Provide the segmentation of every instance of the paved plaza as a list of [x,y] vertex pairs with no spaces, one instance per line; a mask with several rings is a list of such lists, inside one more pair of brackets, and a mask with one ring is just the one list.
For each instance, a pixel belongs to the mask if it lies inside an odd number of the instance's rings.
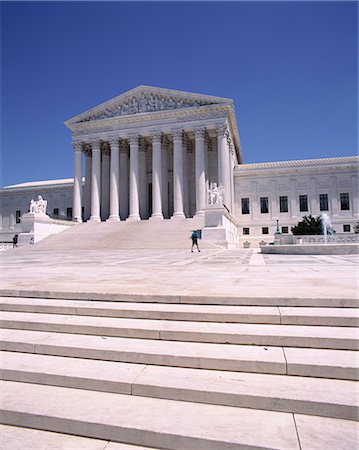
[[1,252],[2,266],[2,289],[33,290],[79,293],[165,295],[258,297],[337,298],[358,298],[358,255],[305,255],[262,255],[258,249],[204,249],[200,252],[187,250],[133,250],[103,251],[99,250],[65,251],[49,251],[32,248],[28,249],[17,248]]

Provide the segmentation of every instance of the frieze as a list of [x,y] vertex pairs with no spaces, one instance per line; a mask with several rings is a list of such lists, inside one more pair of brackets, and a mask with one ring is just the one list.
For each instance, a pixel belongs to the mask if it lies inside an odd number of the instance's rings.
[[161,111],[209,105],[213,104],[213,102],[195,99],[182,99],[180,98],[151,93],[141,93],[125,101],[112,105],[105,110],[94,114],[81,121],[84,122],[94,120],[110,118],[114,117],[132,115],[136,114]]

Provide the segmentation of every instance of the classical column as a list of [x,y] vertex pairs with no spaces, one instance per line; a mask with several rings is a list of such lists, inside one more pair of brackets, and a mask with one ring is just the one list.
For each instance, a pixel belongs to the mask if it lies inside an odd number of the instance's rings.
[[91,182],[92,164],[92,160],[91,149],[90,145],[86,145],[84,155],[85,153],[85,178],[84,201],[84,219],[87,220],[91,217]]
[[223,196],[223,203],[226,205],[228,198],[229,193],[226,191],[228,190],[227,183],[227,175],[228,177],[227,170],[228,161],[227,140],[227,124],[217,128],[218,150],[218,184],[221,184],[224,189]]
[[138,135],[134,136],[130,136],[129,140],[130,142],[130,174],[129,178],[130,204],[130,211],[129,220],[140,220],[139,209],[139,139]]
[[183,205],[183,141],[182,143],[183,134],[182,130],[177,130],[173,132],[173,188],[174,210],[173,217],[177,217],[184,218]]
[[102,157],[101,166],[101,209],[100,207],[101,215],[101,219],[106,221],[109,217],[110,201],[110,150],[108,144],[105,142],[102,146],[101,157]]
[[162,186],[162,175],[161,152],[161,133],[159,132],[152,135],[152,214],[151,218],[156,218],[163,219],[162,208],[162,201],[161,196]]
[[205,187],[205,167],[204,146],[204,142],[205,128],[200,128],[195,130],[195,174],[196,196],[196,215],[200,215],[204,214],[203,209],[205,205],[206,194]]
[[120,147],[120,189],[119,193],[120,201],[120,218],[123,220],[127,219],[129,212],[129,169],[128,146],[128,142],[122,139]]
[[161,189],[162,197],[162,210],[164,218],[169,218],[168,197],[168,158],[169,142],[167,138],[163,136],[162,141],[161,161],[162,169],[162,191]]
[[183,155],[183,202],[184,212],[185,216],[189,217],[189,196],[188,181],[189,183],[188,176],[188,138],[186,134],[184,134],[182,143],[183,151],[182,149]]
[[101,158],[100,141],[101,140],[97,139],[91,142],[92,148],[92,164],[91,197],[91,215],[90,220],[96,222],[101,222],[100,213],[100,203],[101,171]]
[[82,222],[82,209],[81,205],[82,183],[82,144],[79,142],[73,142],[74,156],[74,179],[73,202],[73,221]]
[[139,186],[140,208],[140,213],[141,219],[148,219],[148,210],[147,179],[146,175],[147,175],[146,171],[147,155],[147,144],[146,140],[143,136],[140,140],[139,166]]
[[120,220],[119,215],[119,172],[120,168],[119,155],[120,150],[119,145],[119,138],[115,138],[111,139],[109,143],[111,151],[110,156],[110,215],[108,220],[116,222]]

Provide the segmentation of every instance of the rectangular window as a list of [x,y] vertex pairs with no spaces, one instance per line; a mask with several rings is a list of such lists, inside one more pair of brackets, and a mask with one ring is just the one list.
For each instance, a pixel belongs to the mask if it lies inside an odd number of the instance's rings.
[[268,207],[268,197],[260,197],[260,205],[261,213],[267,213],[269,212]]
[[282,234],[288,234],[289,230],[290,229],[286,226],[282,226],[281,230]]
[[53,215],[54,217],[58,217],[59,215],[59,208],[54,208],[53,211]]
[[300,195],[299,198],[299,206],[300,212],[308,212],[308,196],[306,195]]
[[262,227],[262,234],[264,235],[268,235],[269,233],[269,228],[267,227]]
[[340,196],[341,210],[350,210],[349,197],[349,193],[340,193]]
[[249,235],[250,233],[250,229],[248,228],[243,228],[243,235]]
[[279,201],[280,199],[280,212],[288,212],[288,197],[286,196],[280,196]]
[[319,195],[320,207],[320,211],[328,211],[328,194],[321,194]]
[[348,232],[352,231],[350,229],[350,224],[344,224],[343,227],[343,232]]
[[67,208],[67,218],[72,218],[72,208]]
[[242,210],[242,214],[248,214],[250,213],[249,204],[249,198],[242,198],[241,201]]
[[21,211],[17,210],[16,213],[16,223],[20,223],[21,222],[20,217],[21,219]]

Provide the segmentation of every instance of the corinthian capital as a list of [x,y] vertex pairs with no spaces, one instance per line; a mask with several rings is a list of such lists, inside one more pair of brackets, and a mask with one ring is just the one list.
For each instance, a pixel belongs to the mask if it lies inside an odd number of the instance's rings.
[[223,124],[219,126],[218,126],[216,130],[217,132],[218,137],[222,137],[226,136],[226,135],[228,131],[228,129],[227,124]]
[[137,144],[138,146],[139,140],[139,136],[137,135],[130,135],[128,141],[129,139],[130,146],[136,145]]
[[196,139],[200,138],[204,138],[206,129],[205,127],[199,127],[194,130],[195,132],[195,137]]
[[153,143],[157,143],[161,142],[162,136],[162,135],[161,131],[156,131],[152,133],[152,141]]
[[98,138],[96,138],[92,140],[91,140],[90,144],[91,142],[92,151],[100,151],[101,144],[101,140]]
[[119,138],[117,137],[112,137],[114,138],[110,138],[108,142],[112,150],[113,147],[114,148],[119,145]]
[[82,147],[83,149],[82,142],[72,142],[72,144],[74,152],[82,152]]
[[176,129],[178,130],[173,130],[171,133],[174,141],[177,140],[182,140],[183,138],[183,130],[181,129]]

